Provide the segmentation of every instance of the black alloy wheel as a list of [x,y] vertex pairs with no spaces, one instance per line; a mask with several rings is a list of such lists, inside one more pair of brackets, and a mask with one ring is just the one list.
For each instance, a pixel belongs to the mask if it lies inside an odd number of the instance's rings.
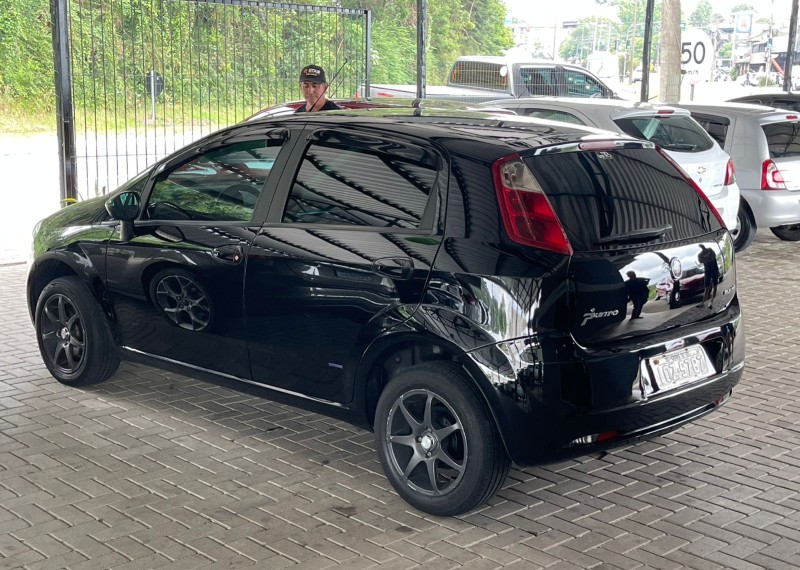
[[48,284],[39,297],[35,312],[35,326],[39,348],[45,364],[50,372],[58,381],[68,385],[81,386],[95,384],[106,380],[117,370],[119,362],[108,322],[99,304],[87,287],[76,277],[61,277]]
[[395,489],[408,503],[422,511],[439,516],[458,515],[472,510],[493,496],[502,485],[510,468],[510,461],[495,425],[477,389],[458,367],[449,362],[420,364],[405,370],[390,382],[381,395],[376,411],[375,436],[381,462],[388,479]]
[[211,324],[213,315],[213,304],[205,286],[193,275],[187,271],[179,269],[167,269],[157,273],[151,282],[150,293],[154,303],[163,313],[166,318],[176,325],[184,329],[192,331],[200,331],[208,329]]
[[791,225],[784,225],[770,228],[774,235],[784,241],[800,241],[800,224],[793,224]]

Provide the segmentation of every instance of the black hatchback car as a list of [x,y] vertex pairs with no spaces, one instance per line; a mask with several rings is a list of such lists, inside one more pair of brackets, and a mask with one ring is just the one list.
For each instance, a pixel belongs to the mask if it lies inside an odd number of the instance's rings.
[[233,384],[374,430],[379,456],[390,483],[413,506],[435,515],[454,515],[476,508],[500,489],[512,461],[522,466],[556,461],[673,430],[714,410],[728,398],[743,373],[745,341],[737,293],[732,240],[711,204],[667,157],[649,142],[563,124],[518,117],[470,113],[376,109],[300,115],[256,121],[224,129],[168,157],[109,195],[69,206],[38,224],[26,295],[44,363],[58,381],[75,387],[101,382],[114,374],[121,357],[173,368],[193,376]]

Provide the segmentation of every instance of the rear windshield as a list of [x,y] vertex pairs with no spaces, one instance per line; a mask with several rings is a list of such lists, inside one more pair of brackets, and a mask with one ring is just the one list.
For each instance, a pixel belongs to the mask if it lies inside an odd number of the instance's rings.
[[[643,244],[652,245],[695,237],[719,230],[721,226],[703,199],[673,166],[654,149],[634,148],[602,152],[567,152],[526,158],[526,162],[544,190],[565,230],[574,250],[622,249]],[[642,233],[656,237],[643,240],[636,237],[638,231],[640,238]]]
[[713,141],[703,128],[693,118],[683,115],[659,115],[657,116],[618,119],[614,121],[624,133],[634,137],[651,141],[667,150],[681,152],[699,152],[708,150],[713,147]]
[[763,125],[762,128],[766,136],[770,158],[794,157],[800,155],[800,123],[796,122],[782,122]]

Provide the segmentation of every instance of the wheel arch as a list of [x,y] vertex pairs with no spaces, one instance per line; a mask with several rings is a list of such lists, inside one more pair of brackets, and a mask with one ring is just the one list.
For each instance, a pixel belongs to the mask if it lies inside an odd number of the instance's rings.
[[101,278],[94,268],[88,271],[83,263],[79,269],[69,258],[64,256],[52,255],[39,260],[35,264],[34,268],[30,270],[27,281],[27,300],[31,322],[35,322],[35,313],[38,300],[43,290],[49,283],[58,278],[68,276],[75,276],[80,278],[87,286],[108,316],[109,308],[105,300],[105,287]]
[[376,407],[381,393],[398,372],[412,366],[427,362],[448,362],[458,365],[466,377],[477,390],[497,429],[506,452],[511,455],[512,447],[507,440],[507,425],[502,421],[495,391],[489,380],[480,370],[465,351],[453,343],[429,333],[420,333],[415,331],[395,333],[381,339],[371,345],[360,362],[357,383],[359,393],[354,408],[364,410],[365,427],[374,431]]

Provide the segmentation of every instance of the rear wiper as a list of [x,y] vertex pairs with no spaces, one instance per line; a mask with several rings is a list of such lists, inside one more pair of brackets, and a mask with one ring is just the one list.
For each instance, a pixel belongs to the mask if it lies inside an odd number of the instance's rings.
[[686,143],[672,143],[668,144],[661,145],[662,148],[672,150],[693,151],[696,149],[697,145]]
[[595,245],[607,245],[625,243],[643,243],[655,240],[661,237],[673,227],[669,224],[659,228],[648,228],[627,233],[601,238],[595,242]]

